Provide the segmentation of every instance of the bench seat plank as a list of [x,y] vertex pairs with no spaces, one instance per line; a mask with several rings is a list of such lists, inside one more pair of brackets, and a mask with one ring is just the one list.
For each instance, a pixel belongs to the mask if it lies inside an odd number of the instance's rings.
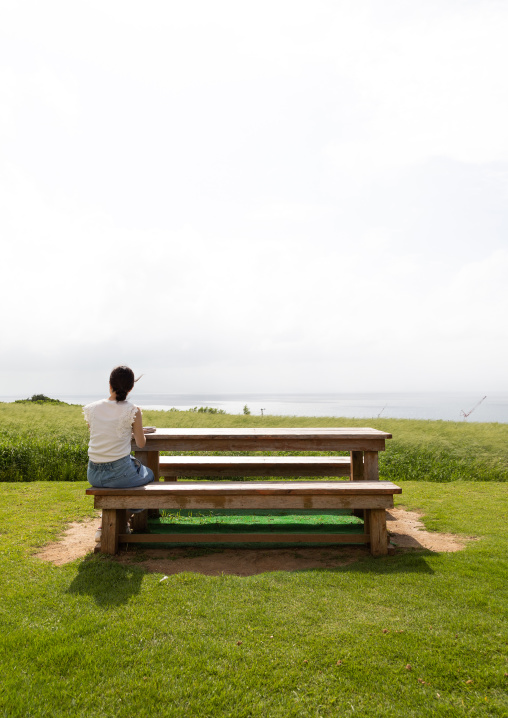
[[135,496],[137,501],[143,501],[152,496],[166,496],[172,494],[179,496],[197,494],[209,496],[214,495],[247,495],[251,494],[268,495],[317,495],[321,494],[336,495],[390,495],[403,493],[401,488],[389,481],[310,481],[297,481],[271,482],[180,482],[174,483],[154,482],[141,487],[127,488],[97,488],[93,487],[86,490],[86,495],[103,496]]
[[169,483],[155,482],[142,487],[123,489],[103,489],[95,488],[87,489],[86,494],[94,495],[96,508],[109,508],[124,509],[142,506],[147,509],[328,509],[381,509],[393,507],[393,494],[401,493],[401,489],[391,482],[376,481],[370,482],[317,481],[313,482],[220,482],[187,482]]
[[166,477],[195,476],[279,476],[349,476],[351,469],[351,461],[349,457],[295,457],[287,456],[277,457],[199,456],[161,456],[159,462],[159,475]]
[[[165,496],[158,495],[154,496],[147,495],[143,497],[143,509],[152,509],[174,510],[183,509],[202,510],[213,509],[217,510],[228,509],[275,509],[311,509],[316,510],[393,508],[393,496],[351,495],[255,495],[235,495],[225,496],[215,495],[177,496],[169,494]],[[96,508],[134,509],[139,507],[139,497],[129,496],[109,496],[96,496],[95,503]]]

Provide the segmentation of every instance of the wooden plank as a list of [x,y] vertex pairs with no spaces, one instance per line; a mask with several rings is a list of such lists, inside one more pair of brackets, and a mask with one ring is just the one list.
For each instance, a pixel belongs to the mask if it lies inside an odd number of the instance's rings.
[[[154,433],[147,436],[146,451],[215,451],[219,452],[238,451],[347,451],[351,450],[364,451],[385,451],[385,437],[367,437],[359,435],[354,437],[333,436],[333,435],[293,437],[289,436],[259,436],[247,437],[239,435],[235,436],[191,436],[180,435],[168,436],[158,436]],[[132,444],[133,449],[137,452],[136,444]]]
[[378,452],[366,451],[364,453],[364,480],[369,481],[375,481],[379,479],[378,466]]
[[160,482],[133,488],[96,488],[92,487],[86,490],[86,495],[109,496],[133,496],[138,501],[144,501],[150,496],[183,495],[187,494],[216,495],[256,494],[265,495],[342,495],[367,494],[378,495],[403,493],[400,487],[389,481],[364,481],[355,482],[333,481],[298,481],[228,482],[179,482],[172,484],[167,484]]
[[368,511],[369,517],[370,539],[371,552],[373,556],[378,556],[387,555],[388,551],[388,541],[386,523],[386,510],[372,509]]
[[247,542],[270,543],[368,543],[371,538],[363,533],[353,534],[328,534],[324,533],[320,534],[261,533],[249,533],[232,534],[228,533],[220,534],[175,534],[124,534],[119,537],[121,543],[242,543]]
[[[230,428],[214,429],[195,428],[191,429],[177,429],[159,428],[153,433],[147,435],[144,451],[160,450],[205,451],[244,451],[283,450],[294,451],[323,450],[338,451],[342,450],[381,451],[385,449],[385,440],[392,438],[390,433],[366,427],[331,427],[326,428],[248,428],[234,429]],[[133,448],[138,450],[133,442]]]
[[351,451],[350,453],[351,469],[350,480],[353,481],[364,480],[363,452],[359,451]]
[[[226,509],[332,509],[393,508],[393,495],[360,495],[356,494],[331,496],[327,495],[243,495],[216,495],[204,496],[199,494],[193,495],[182,495],[169,494],[161,495],[147,496],[143,498],[143,505],[148,509],[187,509],[191,510]],[[104,496],[96,496],[96,507],[101,508],[134,508],[139,506],[139,499],[131,496]]]
[[240,476],[321,476],[337,477],[350,475],[350,457],[238,457],[174,456],[166,457],[160,457],[160,474],[165,477],[192,476],[223,476],[227,477]]
[[189,455],[177,456],[173,455],[160,457],[160,464],[163,465],[187,466],[198,465],[234,466],[281,466],[285,465],[292,466],[329,466],[334,467],[349,466],[351,462],[350,457],[346,456],[327,457],[319,456],[201,456],[187,456]]
[[337,436],[348,438],[353,438],[357,436],[388,439],[393,436],[389,433],[368,427],[293,427],[289,428],[281,427],[273,427],[215,428],[193,427],[195,428],[158,428],[153,432],[145,436],[149,442],[154,437],[170,437],[181,436],[194,437],[231,436],[252,438],[257,437],[282,437]]

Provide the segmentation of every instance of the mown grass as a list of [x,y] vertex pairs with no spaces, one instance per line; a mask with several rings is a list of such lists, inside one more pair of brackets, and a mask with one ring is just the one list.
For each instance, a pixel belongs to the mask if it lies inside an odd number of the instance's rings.
[[[369,426],[393,433],[393,439],[387,442],[387,450],[380,455],[380,473],[383,479],[392,481],[419,480],[442,482],[459,480],[478,481],[508,481],[508,424],[497,424],[389,419],[351,419],[343,418],[222,415],[193,412],[181,412],[145,411],[144,423],[164,427],[224,427]],[[86,480],[87,448],[88,432],[79,407],[0,403],[0,481],[21,481],[44,480],[69,481]]]
[[138,564],[122,565],[114,559],[91,555],[58,568],[33,556],[35,550],[59,534],[69,521],[92,516],[93,508],[82,481],[0,484],[0,640],[2,669],[0,715],[11,718],[101,715],[105,718],[133,718],[177,716],[253,718],[303,718],[348,716],[404,718],[439,716],[507,716],[508,581],[507,497],[505,484],[490,482],[458,482],[445,483],[404,482],[400,504],[423,511],[427,528],[477,537],[463,551],[447,555],[418,550],[377,559],[369,557],[335,570],[279,571],[246,577],[203,575],[190,570],[161,581],[162,574],[145,572]]

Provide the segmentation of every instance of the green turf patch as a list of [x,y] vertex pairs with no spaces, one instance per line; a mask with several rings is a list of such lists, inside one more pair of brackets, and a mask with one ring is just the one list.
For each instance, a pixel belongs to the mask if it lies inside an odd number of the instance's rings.
[[321,510],[317,512],[313,510],[251,510],[231,509],[229,510],[216,510],[198,511],[194,510],[162,511],[158,521],[162,524],[191,525],[235,524],[239,523],[244,525],[265,524],[283,525],[295,523],[302,525],[342,525],[362,523],[362,520],[352,515],[352,511],[344,510]]
[[270,532],[279,533],[358,533],[359,529],[358,525],[353,523],[346,523],[336,524],[324,523],[320,524],[300,523],[294,520],[282,523],[256,522],[236,522],[230,520],[203,524],[173,524],[154,522],[150,522],[150,533],[203,533],[203,535],[218,533],[265,533]]
[[363,521],[344,510],[338,511],[328,510],[317,513],[311,510],[292,511],[288,510],[273,511],[267,510],[218,510],[202,511],[183,510],[175,512],[164,511],[161,518],[149,521],[151,533],[208,533],[275,532],[299,532],[320,533],[324,532],[339,533],[358,533],[359,526],[363,526]]
[[[273,511],[267,510],[215,510],[203,511],[182,510],[174,512],[164,511],[160,519],[149,519],[149,532],[153,534],[175,534],[182,537],[182,542],[172,543],[171,546],[185,546],[185,534],[202,534],[203,542],[197,542],[199,546],[209,545],[215,547],[242,548],[246,545],[250,548],[262,547],[274,548],[288,545],[281,540],[259,543],[254,539],[247,544],[219,543],[214,541],[214,534],[265,534],[276,533],[279,538],[281,534],[357,534],[363,531],[363,521],[345,510],[325,510],[318,513],[311,510],[302,510],[298,511],[286,510]],[[151,543],[151,547],[167,547],[167,544]],[[302,540],[298,546],[316,546]]]

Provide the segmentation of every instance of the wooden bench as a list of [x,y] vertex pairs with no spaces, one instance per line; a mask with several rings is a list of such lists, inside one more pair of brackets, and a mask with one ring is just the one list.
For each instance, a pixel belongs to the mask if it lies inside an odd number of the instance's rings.
[[159,475],[166,479],[176,479],[182,477],[199,477],[208,476],[213,477],[292,476],[326,476],[331,477],[350,476],[351,468],[351,461],[349,457],[301,457],[279,456],[275,457],[217,456],[162,456],[159,460]]
[[[119,543],[140,542],[173,542],[186,543],[205,542],[204,534],[147,534],[147,511],[135,516],[135,529],[143,533],[127,534],[125,529],[126,509],[142,507],[148,509],[317,509],[352,509],[354,514],[364,519],[363,532],[358,534],[265,534],[253,533],[231,534],[214,534],[207,539],[213,542],[249,541],[262,542],[278,542],[368,543],[375,556],[387,554],[387,541],[385,509],[393,507],[393,495],[402,490],[390,482],[380,482],[378,474],[378,452],[385,449],[385,440],[391,438],[391,434],[368,428],[282,429],[158,429],[147,437],[147,444],[142,450],[133,445],[136,456],[154,471],[157,480],[161,476],[166,480],[135,489],[88,489],[87,494],[95,496],[95,507],[103,509],[102,552],[117,553]],[[160,451],[252,451],[350,451],[349,456],[160,456]],[[264,477],[349,477],[350,481],[220,482],[203,481],[187,483],[176,480],[182,477],[192,478],[227,477]]]
[[[390,482],[379,481],[333,482],[314,481],[310,482],[179,482],[171,483],[155,482],[146,486],[132,489],[88,489],[86,493],[95,497],[95,507],[102,510],[102,529],[101,552],[115,554],[118,550],[119,543],[141,542],[172,543],[186,543],[207,542],[220,543],[249,541],[259,543],[356,543],[369,544],[371,552],[376,557],[387,553],[387,535],[385,509],[393,507],[393,495],[401,492],[400,488]],[[231,533],[204,535],[200,533],[142,534],[127,534],[125,530],[126,524],[126,509],[133,509],[142,506],[150,509],[195,510],[232,509],[253,510],[266,509],[315,510],[358,509],[364,512],[363,532],[357,534],[323,533]]]

